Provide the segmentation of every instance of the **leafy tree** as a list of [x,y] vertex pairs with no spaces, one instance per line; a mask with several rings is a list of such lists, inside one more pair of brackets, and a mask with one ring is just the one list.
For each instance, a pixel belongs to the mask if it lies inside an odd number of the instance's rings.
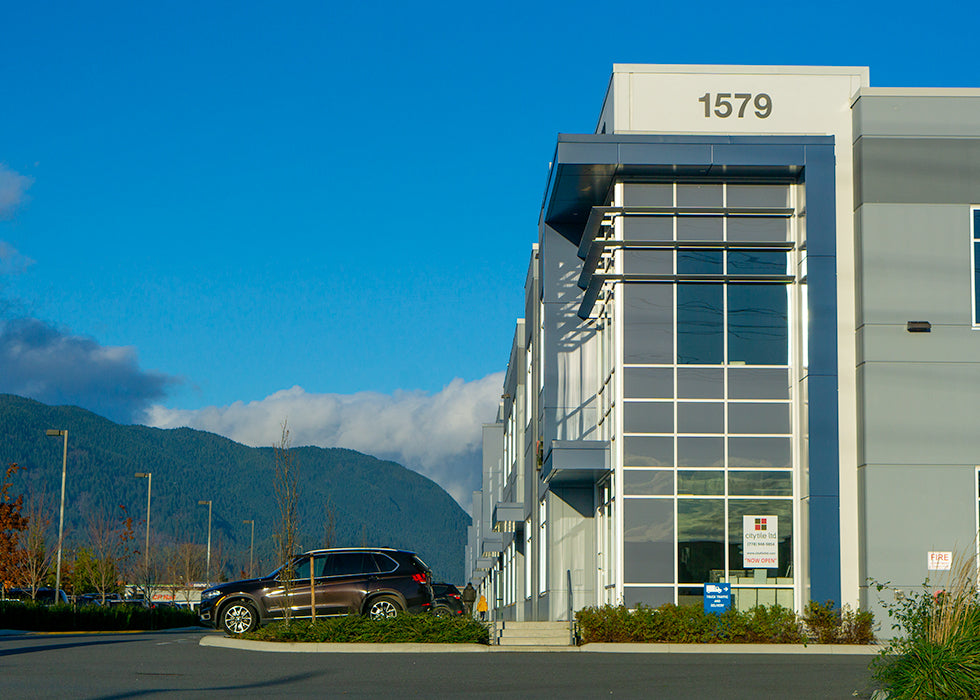
[[21,564],[22,552],[18,546],[19,534],[28,527],[28,518],[21,514],[23,506],[23,495],[13,498],[10,492],[12,483],[11,479],[20,469],[17,463],[11,463],[6,470],[4,481],[0,486],[0,588],[5,588],[14,584],[17,579]]

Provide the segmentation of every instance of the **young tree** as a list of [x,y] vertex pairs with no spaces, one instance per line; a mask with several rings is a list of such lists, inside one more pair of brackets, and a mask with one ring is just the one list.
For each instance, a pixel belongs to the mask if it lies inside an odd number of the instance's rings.
[[91,568],[89,572],[90,582],[104,605],[107,595],[118,591],[120,575],[127,560],[132,554],[130,550],[131,544],[135,537],[132,518],[128,516],[124,507],[120,506],[122,513],[122,523],[114,521],[106,514],[96,514],[88,519],[88,532],[92,556]]
[[0,486],[0,593],[16,582],[21,564],[22,552],[18,546],[19,534],[28,527],[28,518],[22,515],[23,501],[22,495],[14,499],[10,493],[12,483],[11,479],[21,468],[15,463],[11,463],[6,470],[4,481]]
[[[280,441],[274,448],[275,467],[274,480],[274,492],[278,508],[279,522],[274,536],[280,565],[284,568],[280,575],[284,591],[284,600],[289,600],[291,592],[291,583],[293,574],[291,563],[295,550],[297,527],[297,488],[290,447],[290,438],[287,422],[283,421]],[[291,618],[289,605],[284,605],[284,617],[287,625]]]
[[55,547],[48,548],[48,537],[51,520],[46,514],[47,510],[45,499],[42,494],[33,496],[28,503],[26,528],[20,532],[20,550],[18,580],[20,586],[30,591],[32,599],[36,599],[38,589],[42,587],[51,569],[54,554],[57,550],[57,542]]

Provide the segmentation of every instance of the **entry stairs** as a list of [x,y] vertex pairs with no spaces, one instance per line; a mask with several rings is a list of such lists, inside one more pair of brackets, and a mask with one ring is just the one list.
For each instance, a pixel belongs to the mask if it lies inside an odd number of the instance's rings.
[[571,634],[569,622],[527,621],[496,621],[493,626],[493,634],[494,644],[501,646],[520,647],[542,646],[547,647],[567,647],[571,645]]

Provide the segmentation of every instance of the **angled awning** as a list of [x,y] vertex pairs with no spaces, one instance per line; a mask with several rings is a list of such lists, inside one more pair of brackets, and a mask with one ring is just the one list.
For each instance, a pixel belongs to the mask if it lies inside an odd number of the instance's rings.
[[610,443],[606,441],[564,441],[554,440],[542,468],[542,479],[549,484],[592,484],[610,472]]
[[513,532],[525,519],[525,513],[523,503],[517,502],[501,502],[494,507],[493,518],[493,530],[499,532]]

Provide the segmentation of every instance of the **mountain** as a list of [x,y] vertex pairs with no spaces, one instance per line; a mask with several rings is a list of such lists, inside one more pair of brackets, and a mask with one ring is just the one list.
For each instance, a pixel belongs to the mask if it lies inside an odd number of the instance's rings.
[[[224,574],[235,579],[248,566],[251,526],[242,521],[255,519],[255,573],[265,573],[276,566],[272,536],[279,516],[274,490],[275,457],[273,448],[252,448],[211,433],[186,428],[161,429],[135,425],[120,425],[78,407],[45,405],[22,397],[0,394],[0,469],[14,462],[27,469],[13,476],[12,492],[40,495],[56,529],[59,503],[63,438],[45,436],[48,429],[68,429],[68,449],[65,518],[66,547],[85,544],[88,524],[93,517],[121,518],[120,505],[137,521],[136,540],[142,542],[146,512],[147,479],[133,477],[136,472],[152,472],[150,526],[151,548],[186,542],[204,544],[207,540],[208,508],[198,501],[212,501],[212,566],[224,565]],[[431,480],[400,465],[348,449],[295,446],[289,450],[297,479],[298,549],[306,550],[324,546],[388,546],[415,551],[433,570],[435,579],[462,582],[463,551],[470,519],[449,494]]]

